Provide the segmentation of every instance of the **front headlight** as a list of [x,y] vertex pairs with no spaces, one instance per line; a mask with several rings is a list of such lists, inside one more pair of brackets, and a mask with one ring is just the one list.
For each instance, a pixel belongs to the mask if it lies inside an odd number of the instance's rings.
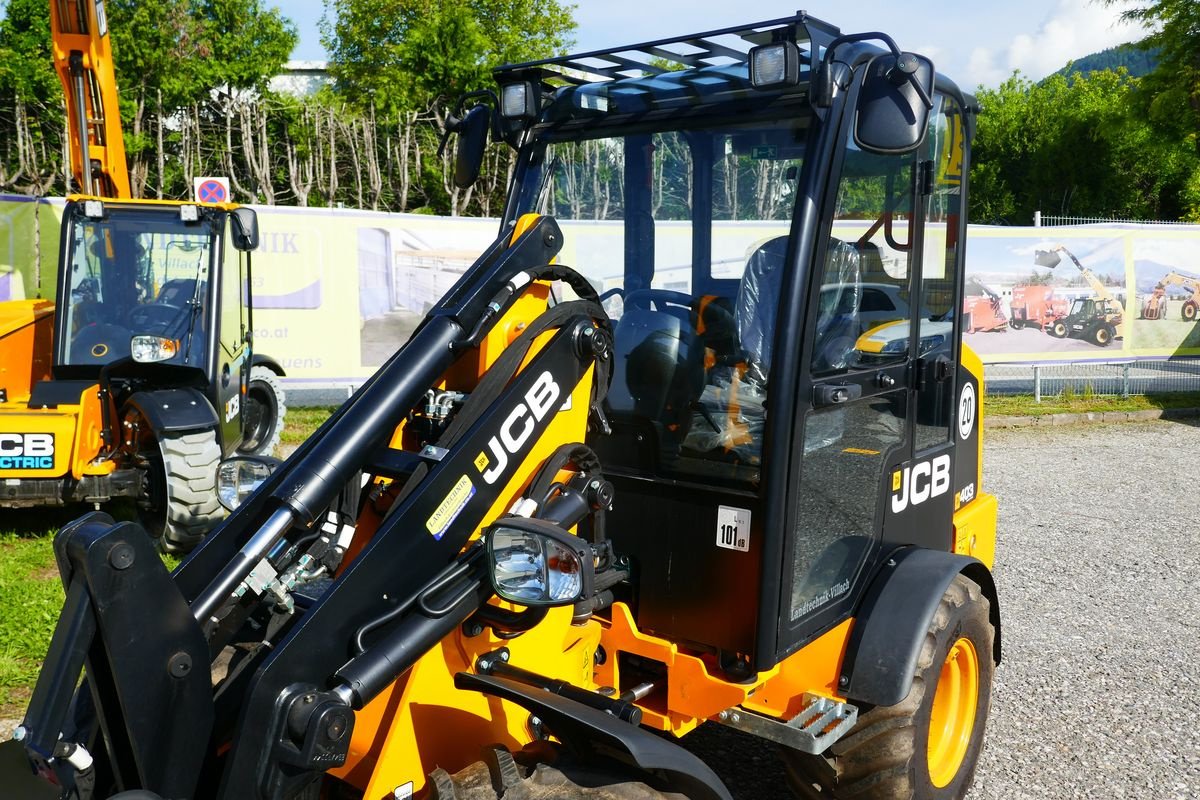
[[131,340],[131,354],[134,361],[141,363],[154,363],[172,359],[179,351],[179,340],[149,335],[134,335]]
[[227,510],[232,511],[238,507],[263,484],[281,462],[273,458],[262,456],[237,456],[221,462],[218,466],[217,481],[218,499]]
[[485,532],[493,587],[497,595],[506,600],[526,606],[553,606],[570,604],[592,596],[594,580],[594,557],[589,543],[553,524],[542,520],[509,517],[491,527]]

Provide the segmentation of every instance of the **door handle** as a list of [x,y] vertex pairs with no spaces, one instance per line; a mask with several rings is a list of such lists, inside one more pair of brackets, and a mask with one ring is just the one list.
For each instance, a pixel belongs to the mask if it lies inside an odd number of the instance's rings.
[[814,387],[814,407],[821,407],[846,403],[862,397],[862,387],[856,384],[824,384]]

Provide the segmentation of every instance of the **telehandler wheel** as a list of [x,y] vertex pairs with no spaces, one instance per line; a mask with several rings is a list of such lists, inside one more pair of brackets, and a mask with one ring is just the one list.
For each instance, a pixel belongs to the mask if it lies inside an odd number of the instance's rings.
[[1065,321],[1059,320],[1053,321],[1048,329],[1048,333],[1056,338],[1066,338],[1068,331]]
[[148,503],[138,505],[143,525],[158,544],[160,550],[167,553],[187,553],[225,516],[216,491],[216,473],[221,454],[214,430],[189,433],[164,433],[143,452],[147,463]]
[[1184,321],[1192,322],[1196,320],[1198,308],[1197,304],[1193,300],[1188,300],[1182,305],[1181,314]]
[[452,775],[438,768],[429,775],[428,800],[521,800],[670,800],[687,800],[683,794],[658,791],[629,775],[605,772],[589,767],[579,767],[557,761],[555,766],[539,762],[530,767],[519,765],[508,749],[501,745],[483,747],[483,758]]
[[994,668],[993,653],[994,630],[989,620],[989,603],[975,583],[959,574],[945,592],[924,641],[909,694],[899,705],[874,707],[861,714],[854,730],[819,757],[786,749],[781,751],[794,793],[798,798],[823,798],[955,800],[964,796],[972,783],[983,740]]
[[286,413],[285,394],[276,374],[265,366],[252,367],[247,394],[243,408],[245,438],[237,452],[246,455],[271,455],[280,441]]
[[1113,340],[1114,331],[1106,324],[1102,324],[1097,327],[1093,333],[1093,341],[1097,346],[1105,347],[1111,344]]

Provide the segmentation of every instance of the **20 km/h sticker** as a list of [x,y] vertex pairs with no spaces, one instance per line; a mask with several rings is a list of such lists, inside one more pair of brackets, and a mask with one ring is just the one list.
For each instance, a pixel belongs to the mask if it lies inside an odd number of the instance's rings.
[[744,552],[749,550],[751,511],[748,509],[724,506],[719,506],[717,520],[717,530],[716,543],[718,547]]

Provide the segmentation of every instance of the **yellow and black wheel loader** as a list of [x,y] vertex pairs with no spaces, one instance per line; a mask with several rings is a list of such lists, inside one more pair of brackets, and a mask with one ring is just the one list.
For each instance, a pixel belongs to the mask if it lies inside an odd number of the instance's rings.
[[164,551],[187,551],[225,515],[217,494],[216,467],[222,457],[238,453],[268,456],[278,443],[286,410],[278,362],[254,350],[251,340],[250,252],[257,247],[258,231],[254,209],[232,205],[131,199],[108,30],[102,2],[50,0],[55,65],[65,91],[74,178],[81,194],[68,197],[61,228],[56,303],[31,299],[0,304],[0,480],[0,508],[128,501]]
[[[54,544],[68,597],[22,726],[1,750],[5,785],[30,798],[683,798],[719,800],[737,791],[675,740],[703,724],[731,726],[780,751],[797,797],[962,798],[975,776],[1000,646],[1000,612],[992,575],[997,503],[981,486],[981,362],[960,343],[967,178],[976,101],[881,32],[850,35],[804,14],[768,22],[496,69],[497,90],[464,99],[451,117],[460,186],[474,181],[489,137],[516,148],[517,162],[499,236],[379,371],[281,466],[236,457],[220,464],[222,499],[235,510],[170,574],[138,525],[94,512],[63,528]],[[900,297],[889,318],[869,292]]]

